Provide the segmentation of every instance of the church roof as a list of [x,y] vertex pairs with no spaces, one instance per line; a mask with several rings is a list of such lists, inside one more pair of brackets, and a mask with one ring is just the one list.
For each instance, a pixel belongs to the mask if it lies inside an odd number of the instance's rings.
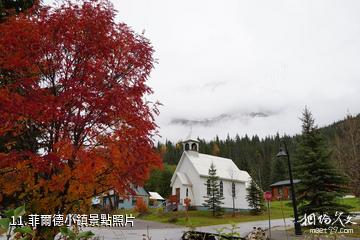
[[186,173],[178,172],[176,174],[182,184],[185,185],[191,186],[191,182],[188,177]]
[[248,182],[251,178],[249,174],[245,171],[240,170],[231,159],[214,156],[212,155],[202,154],[195,151],[185,151],[184,153],[189,159],[197,172],[200,176],[207,177],[209,169],[212,163],[215,165],[217,176],[221,179],[232,180],[244,182]]

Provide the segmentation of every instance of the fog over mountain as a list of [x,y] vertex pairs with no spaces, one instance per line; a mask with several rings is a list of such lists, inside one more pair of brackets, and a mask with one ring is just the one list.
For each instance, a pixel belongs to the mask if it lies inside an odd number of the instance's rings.
[[212,127],[215,125],[220,122],[225,121],[232,121],[237,120],[241,122],[248,121],[252,118],[265,118],[270,116],[274,114],[275,113],[267,112],[248,112],[250,113],[242,112],[244,113],[238,112],[234,112],[232,113],[224,113],[214,117],[193,120],[182,118],[175,118],[170,121],[170,124],[176,125],[191,126],[189,127],[196,126]]
[[117,20],[125,22],[137,32],[142,33],[153,43],[157,62],[148,83],[156,93],[146,98],[150,101],[159,101],[164,105],[160,107],[160,115],[156,118],[160,129],[161,140],[169,139],[177,141],[187,136],[191,127],[193,135],[210,140],[216,135],[223,138],[228,134],[234,137],[236,133],[250,135],[257,134],[261,137],[278,132],[292,134],[299,133],[301,128],[299,118],[304,107],[308,105],[320,127],[341,119],[349,112],[355,114],[360,112],[360,1],[324,0],[247,0],[243,1],[233,0],[222,1],[218,0],[177,1],[113,0],[114,5],[118,12]]

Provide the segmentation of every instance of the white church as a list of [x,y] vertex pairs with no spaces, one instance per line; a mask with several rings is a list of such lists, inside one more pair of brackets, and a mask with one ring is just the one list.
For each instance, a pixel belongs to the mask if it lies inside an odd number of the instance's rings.
[[190,205],[194,206],[198,209],[206,209],[202,205],[207,194],[207,187],[205,183],[207,182],[209,169],[212,163],[215,165],[217,176],[219,177],[220,191],[224,198],[222,207],[226,210],[228,209],[232,209],[234,203],[235,209],[249,209],[249,208],[246,198],[246,189],[250,183],[251,178],[248,172],[240,170],[231,159],[225,158],[199,153],[199,141],[189,138],[183,142],[184,150],[179,162],[171,179],[172,194],[176,197],[180,210],[184,205],[184,199],[189,198],[191,201]]

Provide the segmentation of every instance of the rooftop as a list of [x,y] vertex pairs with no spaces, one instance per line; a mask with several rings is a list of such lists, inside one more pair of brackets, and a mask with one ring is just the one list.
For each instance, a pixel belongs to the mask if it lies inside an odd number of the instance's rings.
[[[284,180],[277,182],[270,185],[271,187],[280,186],[286,185],[290,185],[290,180]],[[293,180],[294,184],[299,183],[300,181],[299,179],[295,179]]]
[[159,200],[165,200],[159,193],[155,192],[149,192],[150,196],[150,199]]
[[212,162],[215,166],[217,175],[220,179],[233,180],[243,182],[248,182],[251,178],[249,174],[245,171],[240,170],[231,159],[211,155],[203,154],[199,153],[195,151],[185,151],[184,153],[188,157],[195,168],[199,175],[204,177],[208,177],[208,172]]

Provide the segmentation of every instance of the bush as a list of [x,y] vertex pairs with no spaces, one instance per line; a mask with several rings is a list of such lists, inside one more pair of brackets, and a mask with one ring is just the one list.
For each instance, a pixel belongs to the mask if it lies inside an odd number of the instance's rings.
[[164,207],[161,207],[157,208],[157,213],[160,215],[164,213]]
[[188,211],[196,211],[197,210],[196,206],[194,206],[190,205]]
[[135,211],[136,211],[140,214],[146,214],[148,212],[148,208],[143,198],[140,197],[136,199]]
[[173,216],[169,218],[168,221],[170,223],[176,223],[178,220],[179,219],[175,216]]

